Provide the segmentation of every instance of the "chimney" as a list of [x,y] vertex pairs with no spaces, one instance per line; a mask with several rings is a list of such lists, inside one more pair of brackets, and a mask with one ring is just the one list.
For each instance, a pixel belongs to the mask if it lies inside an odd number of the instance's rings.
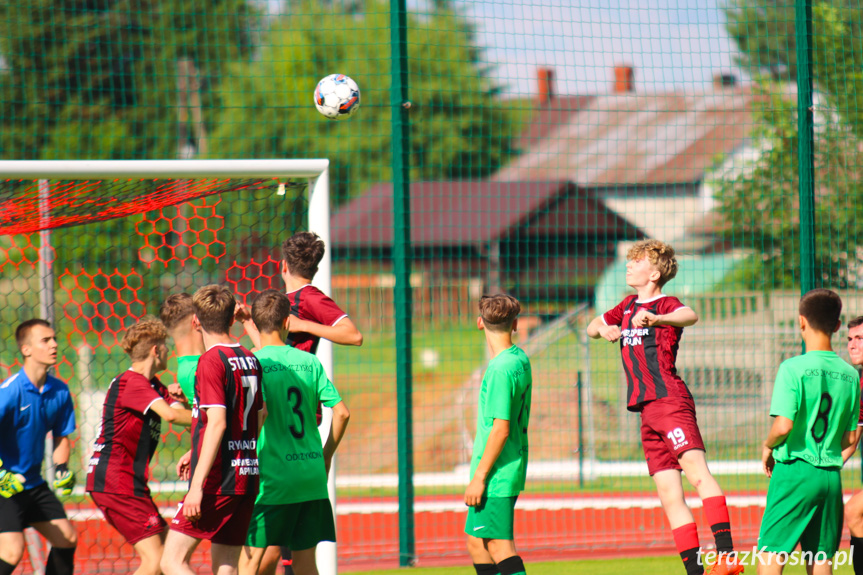
[[537,68],[538,90],[538,100],[540,104],[548,104],[554,97],[554,70],[550,68]]
[[613,92],[619,94],[634,92],[634,67],[627,65],[619,65],[614,67],[614,79]]
[[713,77],[713,85],[715,90],[720,90],[730,88],[734,88],[737,84],[737,79],[735,75],[728,73],[716,73]]

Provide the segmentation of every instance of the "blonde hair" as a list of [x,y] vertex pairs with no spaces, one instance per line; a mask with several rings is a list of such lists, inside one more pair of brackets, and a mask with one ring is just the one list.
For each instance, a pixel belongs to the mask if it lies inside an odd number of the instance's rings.
[[498,294],[494,295],[485,295],[480,299],[479,306],[480,314],[483,320],[484,328],[494,332],[503,332],[511,330],[513,322],[521,311],[521,306],[517,299],[512,296],[505,294]]
[[228,334],[233,320],[236,303],[233,293],[227,287],[213,284],[199,288],[192,297],[196,315],[203,331],[215,334]]
[[164,324],[158,319],[153,316],[145,316],[134,325],[127,330],[121,341],[121,346],[130,357],[133,362],[144,360],[149,355],[150,349],[154,346],[165,342],[168,336],[167,330]]
[[676,276],[678,269],[678,264],[675,255],[674,249],[669,245],[661,241],[654,239],[649,239],[636,242],[628,251],[627,256],[627,260],[636,261],[646,257],[650,263],[660,274],[660,278],[657,283],[661,287]]

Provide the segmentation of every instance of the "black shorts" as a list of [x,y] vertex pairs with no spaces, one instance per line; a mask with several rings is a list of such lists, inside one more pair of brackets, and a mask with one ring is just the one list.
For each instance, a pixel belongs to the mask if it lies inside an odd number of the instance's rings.
[[35,523],[44,522],[67,518],[64,508],[47,484],[43,483],[37,487],[25,490],[9,498],[0,497],[0,532],[22,532],[27,527]]

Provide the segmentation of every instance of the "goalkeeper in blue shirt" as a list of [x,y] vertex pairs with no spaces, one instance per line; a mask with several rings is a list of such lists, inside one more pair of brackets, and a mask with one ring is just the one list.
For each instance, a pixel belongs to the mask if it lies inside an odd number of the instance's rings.
[[70,453],[69,435],[76,429],[73,402],[67,385],[47,371],[57,363],[57,343],[54,331],[48,322],[40,319],[31,319],[20,324],[16,330],[17,345],[24,359],[23,368],[0,384],[0,461],[0,575],[11,575],[22,558],[25,548],[24,529],[30,525],[52,544],[45,568],[45,575],[71,575],[74,570],[74,555],[77,542],[77,534],[62,505],[42,476],[46,433],[52,433],[54,443],[53,460],[56,468],[52,487],[64,495],[70,495],[76,481],[74,475],[68,468]]

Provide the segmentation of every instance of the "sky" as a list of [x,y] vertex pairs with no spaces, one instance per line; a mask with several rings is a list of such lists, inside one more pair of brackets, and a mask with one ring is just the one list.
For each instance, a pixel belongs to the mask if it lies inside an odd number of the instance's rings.
[[486,48],[485,59],[494,66],[492,76],[504,84],[506,93],[514,95],[536,95],[536,70],[539,66],[555,69],[556,90],[558,94],[587,94],[608,93],[611,88],[614,65],[627,64],[635,68],[636,90],[648,92],[707,88],[716,72],[732,73],[745,79],[743,72],[734,65],[735,46],[725,31],[723,13],[718,0],[455,0],[457,5],[477,26],[479,43]]
[[[491,75],[509,96],[535,96],[537,91],[536,68],[549,67],[555,70],[556,94],[601,94],[611,91],[614,65],[625,64],[635,67],[635,90],[643,92],[702,90],[709,87],[715,73],[732,73],[745,82],[747,76],[734,65],[735,46],[725,31],[722,5],[729,0],[451,0],[460,12],[474,23],[485,61],[491,65]],[[418,13],[424,13],[433,0],[407,0],[408,9]],[[271,14],[279,14],[287,0],[258,0],[266,5]]]

